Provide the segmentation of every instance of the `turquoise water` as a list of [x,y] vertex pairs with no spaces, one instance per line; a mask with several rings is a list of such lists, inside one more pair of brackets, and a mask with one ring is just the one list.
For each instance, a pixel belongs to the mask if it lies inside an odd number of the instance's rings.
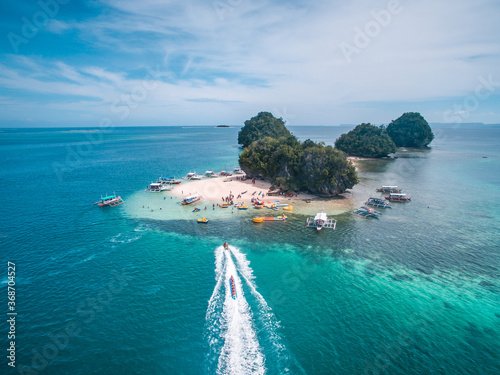
[[[381,185],[401,185],[413,198],[410,204],[395,204],[377,220],[362,219],[346,213],[336,215],[337,230],[317,232],[304,228],[305,217],[293,212],[288,222],[257,226],[236,216],[214,220],[202,227],[185,215],[169,221],[137,216],[135,197],[158,175],[182,176],[191,171],[232,169],[238,165],[237,128],[168,127],[160,128],[114,128],[102,133],[65,129],[4,129],[0,134],[0,192],[3,196],[0,235],[3,262],[16,262],[16,307],[19,314],[16,327],[17,369],[6,373],[18,373],[26,365],[43,374],[235,374],[256,373],[279,374],[492,374],[500,372],[500,287],[499,283],[500,251],[499,217],[500,207],[500,127],[435,129],[436,138],[429,150],[399,150],[396,160],[363,161],[359,164],[361,181],[353,190],[353,206],[358,206]],[[295,136],[331,143],[347,128],[326,127],[290,127]],[[100,209],[92,205],[101,195],[115,191],[128,202],[112,209]],[[230,298],[227,278],[234,274],[238,295],[236,302]],[[79,332],[70,337],[62,335],[68,324]],[[6,325],[2,327],[2,342],[7,349]],[[228,253],[221,248],[223,240],[232,244]],[[0,280],[7,289],[7,266]]]

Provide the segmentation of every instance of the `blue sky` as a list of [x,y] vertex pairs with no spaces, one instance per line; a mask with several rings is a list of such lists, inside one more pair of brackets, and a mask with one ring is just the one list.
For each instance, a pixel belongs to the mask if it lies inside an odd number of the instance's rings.
[[110,121],[116,126],[240,124],[261,111],[270,111],[291,125],[329,125],[390,122],[405,112],[418,111],[430,122],[471,122],[500,123],[500,3],[496,0],[467,1],[463,0],[309,1],[211,0],[207,1],[113,0],[97,1],[45,0],[2,3],[0,54],[0,127],[37,126],[97,126]]

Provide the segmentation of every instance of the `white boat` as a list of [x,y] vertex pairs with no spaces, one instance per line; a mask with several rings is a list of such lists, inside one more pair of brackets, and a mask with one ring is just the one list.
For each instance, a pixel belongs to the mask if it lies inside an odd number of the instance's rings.
[[188,205],[198,201],[201,199],[201,198],[202,197],[197,194],[193,194],[193,195],[188,196],[183,199],[180,203],[183,205]]
[[211,171],[206,171],[205,174],[205,176],[210,177],[218,177],[218,176],[215,172]]
[[327,228],[334,229],[335,231],[336,225],[336,220],[334,219],[328,219],[327,214],[323,212],[322,212],[315,214],[317,215],[313,218],[311,217],[306,219],[306,227],[314,227],[319,231],[323,228]]
[[172,190],[174,188],[170,185],[165,185],[161,183],[151,183],[147,188],[146,190],[150,192],[160,192]]
[[187,179],[192,180],[200,180],[204,177],[203,176],[195,174],[197,173],[195,172],[193,173],[191,172],[186,175],[186,177]]
[[235,168],[234,170],[234,174],[244,174],[244,171],[239,168]]

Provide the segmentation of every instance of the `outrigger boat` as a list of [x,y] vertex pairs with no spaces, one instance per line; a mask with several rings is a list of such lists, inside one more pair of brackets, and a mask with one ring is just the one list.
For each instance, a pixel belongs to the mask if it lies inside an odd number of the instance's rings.
[[159,177],[158,181],[156,182],[163,184],[167,184],[171,185],[176,184],[180,184],[182,181],[174,179],[176,178],[174,177]]
[[399,189],[398,186],[383,186],[380,188],[376,189],[377,192],[394,193],[401,193],[402,189]]
[[409,202],[411,199],[411,197],[407,197],[407,195],[405,194],[396,193],[392,193],[387,197],[385,197],[386,200],[400,202]]
[[225,242],[223,244],[224,249],[227,250],[229,249],[228,244],[229,243]]
[[378,218],[380,214],[381,213],[373,209],[363,206],[359,208],[354,210],[353,213],[353,214],[361,217],[364,218],[372,217],[373,218]]
[[201,199],[201,196],[197,195],[199,194],[195,194],[185,197],[180,203],[183,205],[188,205],[198,201]]
[[229,280],[229,283],[231,292],[231,296],[234,300],[235,299],[237,298],[237,294],[234,279],[232,275],[231,276]]
[[392,208],[389,204],[389,203],[384,200],[383,199],[370,197],[365,203],[367,205],[368,205],[381,208]]
[[336,227],[336,220],[334,219],[328,219],[327,214],[323,212],[321,212],[316,214],[315,218],[310,217],[306,219],[306,227],[314,227],[319,231],[323,228],[335,229]]
[[172,186],[164,185],[161,183],[151,183],[147,188],[146,190],[150,192],[160,192],[172,190],[173,188]]
[[186,177],[187,179],[192,180],[200,180],[204,177],[203,176],[197,175],[195,171],[194,173],[191,172],[186,175]]
[[260,223],[264,221],[283,221],[287,220],[287,216],[285,215],[279,215],[281,216],[273,217],[254,217],[253,219],[254,223]]
[[125,203],[125,202],[120,196],[116,196],[115,194],[111,195],[102,197],[101,195],[101,200],[97,202],[93,203],[93,205],[97,205],[96,204],[100,207],[102,207],[107,206],[112,207]]

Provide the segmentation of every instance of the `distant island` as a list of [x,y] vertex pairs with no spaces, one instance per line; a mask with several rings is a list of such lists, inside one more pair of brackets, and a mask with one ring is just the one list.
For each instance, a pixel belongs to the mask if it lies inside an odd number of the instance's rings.
[[335,143],[335,147],[351,156],[356,156],[374,158],[387,157],[388,155],[397,151],[397,147],[415,147],[419,148],[426,147],[434,139],[434,135],[427,121],[418,113],[405,113],[397,119],[392,121],[387,127],[383,125],[379,127],[364,123],[357,126],[349,132],[340,136]]
[[217,125],[216,128],[229,128],[232,126],[226,125]]
[[239,165],[249,178],[261,178],[269,180],[276,187],[288,191],[305,191],[324,196],[335,196],[344,192],[359,182],[354,165],[347,158],[345,153],[330,146],[308,140],[301,142],[289,132],[281,118],[275,118],[270,112],[261,112],[250,120],[245,121],[245,125],[240,131],[238,137],[238,143],[244,147],[244,151],[240,154]]

